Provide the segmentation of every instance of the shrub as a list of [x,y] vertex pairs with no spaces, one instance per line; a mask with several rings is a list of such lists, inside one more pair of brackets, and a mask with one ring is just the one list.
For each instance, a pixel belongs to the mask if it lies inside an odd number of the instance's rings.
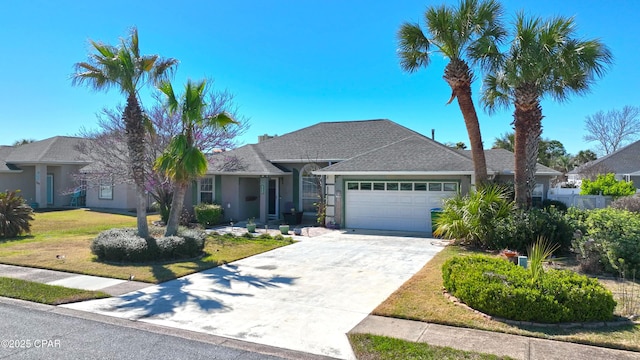
[[443,266],[443,280],[445,288],[452,294],[471,307],[491,315],[514,320],[548,323],[586,321],[604,321],[612,318],[616,303],[611,293],[594,279],[566,270],[549,270],[535,282],[531,281],[531,272],[502,259],[479,255],[456,257],[447,260]]
[[574,228],[561,212],[553,207],[544,210],[535,208],[529,210],[515,209],[509,216],[498,219],[495,222],[494,237],[487,240],[489,249],[507,249],[516,250],[522,253],[535,242],[538,237],[543,237],[549,240],[550,243],[558,245],[561,251],[566,251],[570,249]]
[[602,195],[615,197],[628,196],[636,193],[636,188],[630,180],[629,182],[622,180],[616,180],[614,173],[609,173],[605,175],[599,174],[596,179],[597,180],[591,181],[585,178],[582,182],[580,195]]
[[620,272],[621,259],[629,270],[640,274],[640,219],[638,215],[625,210],[607,208],[588,211],[583,213],[577,212],[569,212],[568,214],[581,228],[583,235],[573,239],[573,249],[577,251],[582,265],[587,268],[597,263],[607,272]]
[[204,242],[206,235],[203,231],[181,228],[178,232],[178,236],[162,237],[157,239],[151,238],[145,239],[138,236],[136,230],[132,228],[125,228],[121,229],[112,229],[101,232],[91,243],[91,251],[95,255],[102,261],[133,262],[141,262],[179,259],[196,257],[202,253],[204,246]]
[[489,245],[487,241],[493,238],[496,221],[509,215],[514,210],[514,203],[508,199],[508,189],[498,185],[488,185],[475,192],[464,196],[459,195],[455,197],[445,200],[442,212],[436,222],[437,228],[433,235],[443,236],[450,239],[455,239],[465,244],[484,247]]
[[627,196],[619,198],[613,201],[610,206],[615,209],[625,210],[636,213],[640,213],[640,195],[634,195],[632,196]]
[[209,226],[217,224],[221,222],[223,217],[223,209],[220,205],[214,204],[208,204],[202,203],[195,206],[194,209],[196,221],[200,224],[204,226]]
[[26,204],[25,200],[19,195],[20,191],[8,191],[0,194],[0,238],[10,238],[15,237],[23,233],[30,233],[30,221],[34,220],[33,215],[33,210],[30,206]]
[[565,213],[568,209],[567,205],[561,201],[557,200],[555,200],[545,199],[542,203],[542,207],[546,210],[552,207],[563,213]]

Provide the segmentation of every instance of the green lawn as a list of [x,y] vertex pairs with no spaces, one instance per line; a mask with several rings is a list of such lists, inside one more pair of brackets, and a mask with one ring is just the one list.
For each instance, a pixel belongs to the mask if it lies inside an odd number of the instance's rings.
[[0,277],[0,296],[19,299],[46,304],[55,305],[101,298],[105,298],[111,296],[103,292],[83,290],[43,284],[19,279]]
[[[134,216],[119,215],[79,209],[36,213],[32,226],[31,234],[14,239],[0,240],[0,263],[56,270],[122,279],[128,279],[131,274],[135,275],[135,280],[153,283],[158,283],[210,268],[289,244],[288,241],[236,238],[217,236],[209,236],[205,243],[204,256],[198,259],[176,262],[163,262],[144,264],[110,264],[97,261],[89,248],[91,240],[101,231],[111,228],[135,226],[136,220]],[[163,229],[151,226],[150,231],[160,235]],[[149,221],[157,220],[158,216],[150,216]]]
[[429,359],[438,360],[452,360],[456,359],[483,360],[506,359],[512,359],[512,358],[459,350],[448,347],[442,347],[432,346],[425,343],[417,343],[386,337],[368,334],[349,334],[348,337],[357,358],[361,360],[369,359],[384,360],[394,360],[398,359],[409,360],[425,360]]
[[457,246],[447,246],[408,281],[397,290],[386,300],[374,310],[372,314],[455,326],[473,328],[536,337],[630,350],[640,351],[640,325],[611,328],[606,327],[593,329],[576,328],[572,329],[529,327],[518,327],[487,319],[480,315],[455,305],[444,297],[442,293],[443,288],[441,267],[446,260],[458,254],[469,254],[473,252]]

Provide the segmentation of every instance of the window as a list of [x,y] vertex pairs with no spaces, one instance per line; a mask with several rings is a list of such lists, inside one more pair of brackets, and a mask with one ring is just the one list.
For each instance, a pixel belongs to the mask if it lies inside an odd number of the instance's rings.
[[444,191],[457,192],[457,183],[444,183]]
[[415,183],[414,186],[414,190],[417,191],[426,191],[427,189],[427,184],[425,183]]
[[398,183],[387,183],[387,190],[390,191],[396,191],[400,188],[398,188]]
[[199,202],[202,203],[212,204],[214,201],[214,187],[213,178],[201,178],[199,185]]
[[320,177],[312,174],[312,171],[317,170],[319,167],[315,164],[308,164],[301,170],[301,189],[302,211],[314,213],[317,210],[315,204],[320,201],[322,186]]
[[112,200],[113,198],[113,182],[111,178],[111,177],[107,178],[104,178],[100,180],[99,189],[99,199],[103,199]]
[[429,183],[428,188],[429,191],[442,191],[442,183]]
[[359,190],[359,183],[357,182],[348,182],[347,185],[347,189],[350,190]]
[[380,191],[380,190],[384,191],[385,189],[385,183],[381,182],[375,182],[377,183],[373,183],[373,190],[377,190]]
[[413,189],[413,183],[401,183],[400,186],[400,190],[403,191],[412,191]]
[[543,184],[535,184],[534,188],[531,194],[532,198],[532,205],[536,206],[540,206],[542,204],[544,187]]
[[360,190],[372,190],[372,184],[369,182],[362,182],[360,185]]

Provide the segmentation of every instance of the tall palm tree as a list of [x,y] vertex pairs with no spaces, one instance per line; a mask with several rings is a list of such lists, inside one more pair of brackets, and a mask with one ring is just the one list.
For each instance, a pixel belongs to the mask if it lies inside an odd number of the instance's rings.
[[469,64],[489,65],[495,63],[492,58],[499,55],[498,46],[506,34],[501,23],[502,9],[500,4],[493,0],[462,0],[456,8],[444,6],[430,6],[425,13],[425,21],[428,37],[423,31],[418,23],[404,23],[398,32],[400,65],[404,71],[415,72],[421,67],[426,67],[430,64],[432,51],[439,52],[450,60],[445,69],[443,78],[453,90],[447,105],[457,98],[468,133],[474,165],[475,181],[477,185],[487,181],[486,162],[478,119],[472,97],[471,86],[474,76]]
[[178,99],[170,82],[166,81],[161,83],[159,87],[160,91],[166,95],[166,107],[170,114],[180,113],[182,132],[172,138],[168,146],[162,154],[156,161],[155,168],[163,172],[173,181],[174,191],[165,236],[172,236],[177,233],[179,218],[183,205],[186,191],[190,183],[204,174],[207,169],[207,158],[198,147],[194,136],[197,129],[203,127],[225,128],[228,124],[237,123],[228,113],[224,112],[212,114],[207,114],[207,105],[205,98],[207,91],[206,81],[204,80],[193,84],[190,79],[185,86],[185,93]]
[[135,27],[131,29],[129,40],[122,39],[118,47],[93,41],[90,42],[95,52],[89,55],[89,59],[85,62],[75,63],[75,72],[72,76],[73,85],[85,84],[93,89],[106,91],[115,86],[127,99],[127,104],[122,115],[127,137],[127,144],[133,180],[136,186],[137,198],[136,206],[138,235],[142,237],[148,237],[148,227],[146,217],[147,198],[145,192],[145,117],[140,105],[139,90],[149,83],[155,83],[168,77],[173,71],[178,61],[172,58],[163,58],[158,55],[141,55],[139,50],[138,32]]
[[498,57],[494,73],[485,76],[483,100],[488,110],[493,111],[498,107],[507,107],[512,102],[515,107],[513,124],[515,131],[515,193],[517,205],[528,208],[531,204],[531,191],[535,184],[535,170],[539,141],[542,129],[542,108],[540,102],[546,95],[558,101],[564,101],[572,94],[585,94],[595,79],[604,75],[607,67],[612,61],[612,55],[606,46],[596,39],[581,40],[576,38],[575,24],[573,18],[559,17],[544,21],[540,17],[528,18],[521,12],[516,18],[513,40],[509,49],[502,57]]

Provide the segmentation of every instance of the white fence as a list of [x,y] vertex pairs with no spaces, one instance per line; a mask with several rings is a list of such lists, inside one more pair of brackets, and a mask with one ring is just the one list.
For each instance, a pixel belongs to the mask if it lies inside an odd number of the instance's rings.
[[547,198],[551,200],[557,200],[562,202],[569,207],[573,206],[582,209],[591,209],[604,208],[610,205],[612,201],[612,196],[594,195],[581,195],[573,193],[574,194],[559,194],[553,191],[558,189],[553,189],[549,191]]

